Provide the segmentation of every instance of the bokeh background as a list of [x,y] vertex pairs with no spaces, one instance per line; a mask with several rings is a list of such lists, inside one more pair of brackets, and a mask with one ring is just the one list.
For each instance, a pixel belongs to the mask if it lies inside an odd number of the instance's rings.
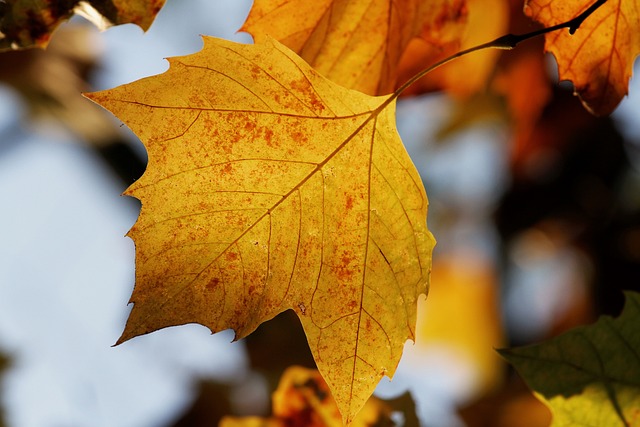
[[[228,331],[212,336],[203,326],[191,325],[166,329],[114,347],[130,309],[127,304],[134,283],[134,245],[125,235],[138,216],[139,202],[119,194],[143,172],[146,160],[143,145],[119,121],[79,96],[79,92],[105,89],[167,70],[166,57],[190,54],[201,49],[200,33],[248,43],[251,36],[237,32],[252,5],[249,0],[169,0],[147,34],[131,24],[100,31],[78,17],[57,30],[47,51],[0,53],[0,426],[214,426],[223,415],[269,414],[269,396],[287,365],[314,366],[300,326],[293,313],[284,313],[241,342],[231,343],[234,334]],[[429,225],[438,240],[428,302],[421,301],[417,343],[408,343],[395,380],[382,382],[376,395],[389,399],[410,391],[422,426],[546,426],[550,416],[493,349],[535,342],[596,319],[599,314],[617,315],[623,304],[621,289],[640,289],[640,83],[632,79],[630,94],[610,118],[596,118],[586,113],[567,85],[555,83],[553,58],[546,58],[550,80],[542,111],[525,135],[514,130],[514,116],[499,94],[491,91],[462,99],[437,93],[404,98],[398,104],[398,130],[423,178],[430,200]]]

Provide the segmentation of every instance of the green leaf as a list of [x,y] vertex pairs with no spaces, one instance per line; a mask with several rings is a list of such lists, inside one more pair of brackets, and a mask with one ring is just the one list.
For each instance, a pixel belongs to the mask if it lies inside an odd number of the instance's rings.
[[640,294],[627,291],[625,308],[617,319],[604,315],[593,325],[577,328],[562,335],[537,345],[498,351],[514,366],[537,397],[549,407],[553,414],[552,426],[590,426],[625,427],[640,426],[640,330]]

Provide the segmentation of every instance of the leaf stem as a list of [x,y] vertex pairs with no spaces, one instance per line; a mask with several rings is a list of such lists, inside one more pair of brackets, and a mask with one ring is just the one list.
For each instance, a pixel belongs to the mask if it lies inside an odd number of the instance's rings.
[[564,28],[569,28],[569,32],[572,36],[587,17],[588,17],[608,0],[596,0],[592,5],[579,15],[569,21],[523,34],[508,34],[500,37],[492,41],[485,43],[466,49],[435,63],[416,74],[394,91],[385,104],[387,104],[398,98],[401,93],[414,83],[432,71],[449,62],[466,55],[474,52],[490,48],[499,49],[510,50],[514,48],[520,43],[526,40],[551,32]]

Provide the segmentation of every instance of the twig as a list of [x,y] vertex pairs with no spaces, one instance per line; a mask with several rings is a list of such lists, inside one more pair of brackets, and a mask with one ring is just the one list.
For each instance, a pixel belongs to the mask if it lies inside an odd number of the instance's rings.
[[453,60],[477,51],[491,48],[498,49],[510,50],[514,48],[523,41],[551,32],[564,28],[569,28],[569,32],[572,36],[581,25],[585,19],[606,2],[608,0],[598,0],[578,16],[566,22],[520,35],[512,34],[508,34],[500,37],[492,41],[463,50],[436,63],[418,73],[398,88],[385,103],[385,105],[397,98],[401,93],[418,80],[435,69]]

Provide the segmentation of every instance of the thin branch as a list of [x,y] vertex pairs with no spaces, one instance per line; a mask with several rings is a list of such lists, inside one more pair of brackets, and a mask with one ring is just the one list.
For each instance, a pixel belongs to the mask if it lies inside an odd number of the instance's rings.
[[520,43],[526,40],[551,32],[564,28],[569,28],[569,32],[572,36],[581,25],[585,19],[606,2],[608,0],[598,0],[578,16],[568,21],[549,27],[518,35],[514,34],[508,34],[500,37],[492,41],[463,50],[436,63],[421,71],[406,82],[397,89],[384,104],[388,104],[398,97],[401,93],[418,80],[427,74],[445,64],[456,59],[471,53],[489,48],[509,50],[514,48]]

